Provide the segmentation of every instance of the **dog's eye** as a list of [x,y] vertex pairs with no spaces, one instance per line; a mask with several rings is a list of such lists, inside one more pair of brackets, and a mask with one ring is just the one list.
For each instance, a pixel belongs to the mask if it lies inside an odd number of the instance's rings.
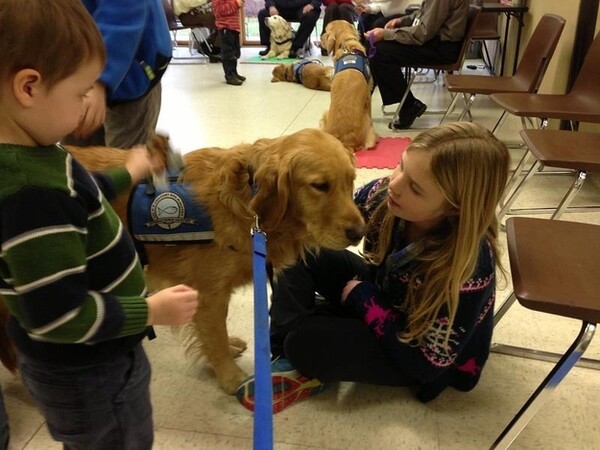
[[323,192],[327,192],[329,189],[329,183],[325,182],[323,183],[311,183],[311,186],[317,190]]

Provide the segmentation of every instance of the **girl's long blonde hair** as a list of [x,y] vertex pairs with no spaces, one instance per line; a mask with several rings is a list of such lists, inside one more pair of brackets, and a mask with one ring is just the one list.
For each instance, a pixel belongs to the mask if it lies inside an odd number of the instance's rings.
[[[431,156],[431,171],[435,181],[451,207],[457,211],[456,215],[447,216],[444,224],[427,237],[426,250],[417,258],[418,264],[411,277],[406,299],[402,308],[408,315],[407,328],[398,336],[402,342],[421,341],[434,322],[441,308],[445,305],[448,311],[450,323],[446,330],[445,342],[447,347],[459,300],[459,289],[475,270],[482,239],[487,239],[492,249],[496,264],[502,270],[498,255],[496,207],[506,184],[508,174],[509,156],[506,146],[488,130],[476,124],[462,122],[439,126],[420,133],[407,148],[406,152],[424,152]],[[389,252],[393,239],[392,233],[395,219],[384,200],[377,208],[368,224],[369,229],[379,228],[379,240],[373,243],[372,251],[366,254],[367,259],[376,264],[382,263]]]

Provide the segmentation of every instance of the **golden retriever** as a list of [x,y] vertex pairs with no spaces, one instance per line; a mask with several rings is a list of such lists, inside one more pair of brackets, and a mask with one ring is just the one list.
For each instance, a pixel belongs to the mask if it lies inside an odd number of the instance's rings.
[[289,22],[279,15],[273,15],[266,18],[265,22],[270,31],[270,37],[269,52],[260,58],[263,59],[267,59],[271,58],[284,59],[288,58],[290,50],[291,50],[294,32]]
[[[378,141],[378,137],[373,128],[371,112],[371,94],[372,80],[359,70],[350,69],[344,70],[339,70],[336,64],[336,69],[331,86],[331,97],[329,110],[324,114],[320,123],[321,129],[340,139],[345,146],[352,150],[366,149],[374,147]],[[335,64],[343,58],[354,55],[359,58],[364,58],[364,64],[368,67],[364,46],[360,42],[358,33],[355,26],[343,20],[335,20],[328,24],[325,32],[321,38],[321,44],[332,56]]]
[[278,64],[272,71],[272,77],[271,82],[287,81],[299,83],[310,89],[329,91],[331,90],[331,83],[333,71],[333,66],[325,66],[318,60],[305,60],[290,64]]
[[[185,166],[181,177],[210,214],[214,230],[214,241],[209,243],[172,245],[152,244],[144,246],[149,262],[147,269],[148,284],[151,291],[183,282],[199,291],[199,308],[194,320],[187,330],[191,335],[186,341],[187,351],[205,355],[215,372],[220,387],[231,395],[247,375],[233,361],[246,347],[244,340],[228,336],[226,321],[229,301],[233,290],[252,281],[252,244],[250,234],[256,215],[267,236],[267,263],[271,264],[275,272],[293,264],[307,252],[314,252],[321,248],[343,249],[358,242],[364,233],[365,224],[352,198],[355,170],[352,155],[337,139],[317,129],[305,129],[289,135],[273,139],[261,139],[252,144],[241,144],[229,149],[209,148],[187,153],[184,157]],[[88,170],[101,170],[124,163],[126,151],[95,146],[95,148],[67,148]],[[113,206],[125,223],[128,195],[123,195],[113,201]],[[252,183],[258,188],[252,195]]]

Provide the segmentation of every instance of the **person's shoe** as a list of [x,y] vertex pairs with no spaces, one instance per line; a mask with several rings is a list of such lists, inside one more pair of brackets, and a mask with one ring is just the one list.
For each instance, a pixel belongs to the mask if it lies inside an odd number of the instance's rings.
[[299,51],[296,49],[291,49],[288,54],[288,58],[295,59],[300,57],[299,55]]
[[231,75],[226,75],[225,78],[227,84],[232,85],[239,86],[243,84],[243,81],[235,76],[235,74],[229,74]]
[[241,75],[236,71],[234,74],[237,78],[243,82],[246,81],[246,77]]
[[[296,370],[291,365],[285,358],[279,358],[271,362],[273,401],[273,413],[277,413],[298,401],[308,397],[313,396],[323,391],[327,386],[315,378],[311,379],[303,376]],[[254,375],[245,379],[237,389],[235,394],[239,402],[248,410],[254,411],[255,400],[254,399],[254,388],[255,378]]]
[[258,54],[260,56],[264,56],[268,54],[270,50],[270,48],[268,47],[263,50],[259,51]]
[[328,50],[323,47],[321,47],[320,52],[321,50],[321,55],[324,56],[328,56]]
[[413,103],[407,106],[408,105],[404,104],[401,110],[398,119],[390,123],[389,126],[390,129],[398,130],[403,129],[409,129],[417,118],[419,117],[426,111],[427,107],[426,105],[417,99],[415,99]]

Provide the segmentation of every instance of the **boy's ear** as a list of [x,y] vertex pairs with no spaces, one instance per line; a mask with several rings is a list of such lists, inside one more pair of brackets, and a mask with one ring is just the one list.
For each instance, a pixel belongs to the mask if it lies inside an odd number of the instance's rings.
[[39,72],[29,68],[20,70],[13,78],[13,92],[16,99],[22,106],[26,107],[31,106],[35,96],[42,88],[42,78]]

